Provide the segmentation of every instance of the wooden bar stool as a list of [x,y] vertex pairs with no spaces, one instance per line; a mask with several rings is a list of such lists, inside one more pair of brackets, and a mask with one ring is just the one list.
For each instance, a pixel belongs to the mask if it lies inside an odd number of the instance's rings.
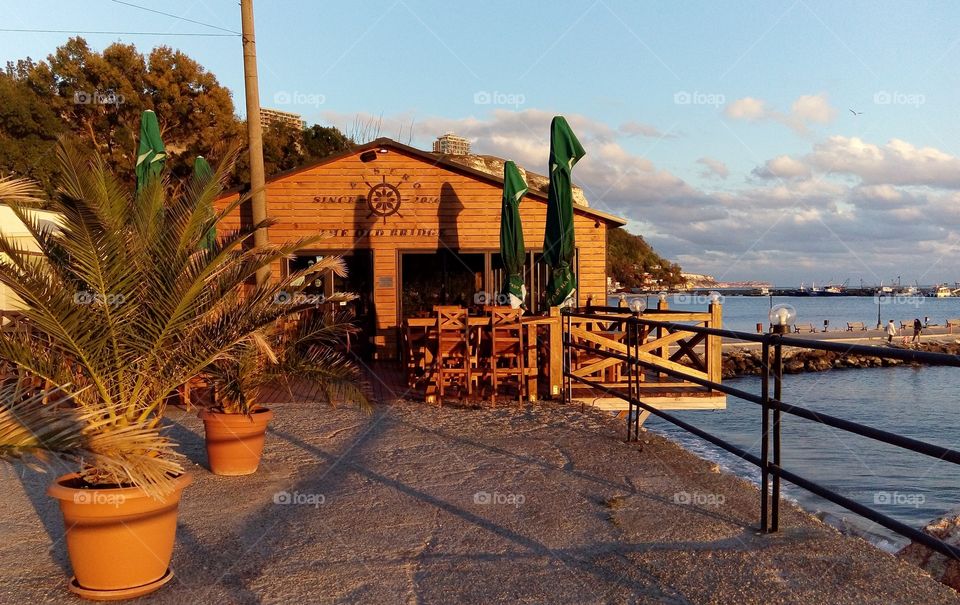
[[523,402],[525,377],[524,362],[523,326],[521,322],[522,310],[509,307],[491,307],[490,312],[491,317],[490,336],[491,345],[490,356],[490,371],[493,403],[495,404],[501,382],[505,380],[511,382],[515,379],[518,401]]
[[466,309],[456,306],[437,306],[437,349],[434,361],[437,387],[438,402],[441,406],[448,386],[455,386],[468,395],[472,393],[471,368],[471,358],[468,316]]

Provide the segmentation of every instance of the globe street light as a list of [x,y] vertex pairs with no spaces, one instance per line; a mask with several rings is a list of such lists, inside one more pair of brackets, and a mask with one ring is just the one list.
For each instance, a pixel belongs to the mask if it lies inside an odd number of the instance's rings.
[[770,309],[768,316],[769,317],[772,333],[781,334],[789,333],[791,327],[795,321],[797,316],[796,308],[788,304],[778,304]]

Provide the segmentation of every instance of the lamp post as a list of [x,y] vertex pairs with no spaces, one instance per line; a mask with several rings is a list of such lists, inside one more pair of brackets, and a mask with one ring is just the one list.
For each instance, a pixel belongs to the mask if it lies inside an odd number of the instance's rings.
[[[762,417],[763,424],[762,441],[762,526],[766,530],[767,518],[766,514],[770,464],[769,459],[769,408],[773,407],[773,473],[770,532],[778,532],[780,481],[781,410],[780,408],[783,366],[781,335],[788,334],[797,317],[796,309],[789,304],[779,304],[770,309],[769,315],[772,334],[777,336],[772,339],[774,350],[772,367],[764,373]],[[774,381],[774,389],[772,401],[768,396],[768,381],[771,368]],[[765,355],[769,350],[769,345],[765,343],[764,350]],[[763,362],[769,363],[768,355]]]
[[[634,398],[639,399],[639,391],[640,371],[636,362],[636,349],[646,340],[646,331],[638,321],[627,321],[625,326],[627,333],[626,343],[628,361],[626,366],[628,380],[629,408],[627,418],[627,440],[631,440],[631,430],[634,440],[639,439],[640,419],[641,411],[640,407],[634,404]],[[636,298],[630,301],[629,306],[633,320],[638,319],[646,308],[647,304],[645,299]]]

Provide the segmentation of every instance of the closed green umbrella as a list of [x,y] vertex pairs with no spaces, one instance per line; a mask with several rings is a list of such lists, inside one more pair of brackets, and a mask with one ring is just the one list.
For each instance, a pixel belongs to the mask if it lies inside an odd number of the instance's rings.
[[142,112],[137,160],[136,165],[137,191],[141,190],[151,178],[159,175],[162,170],[166,156],[156,115],[152,110],[146,110]]
[[[201,156],[196,156],[193,167],[193,178],[204,187],[214,175],[213,170],[207,161]],[[216,227],[212,226],[207,232],[201,242],[201,246],[209,250],[213,248],[216,240]],[[207,202],[208,213],[207,214],[210,219],[214,216],[214,212],[211,198]]]
[[575,248],[572,185],[572,168],[586,153],[563,116],[557,116],[552,119],[550,148],[548,201],[543,252],[543,258],[550,270],[546,286],[546,301],[548,306],[557,306],[567,304],[577,287],[577,281],[572,268]]
[[521,307],[526,296],[523,274],[525,251],[519,206],[521,199],[528,189],[514,162],[508,161],[504,163],[503,190],[500,232],[500,251],[505,273],[504,283],[502,285],[501,296],[510,301],[510,306],[515,309]]

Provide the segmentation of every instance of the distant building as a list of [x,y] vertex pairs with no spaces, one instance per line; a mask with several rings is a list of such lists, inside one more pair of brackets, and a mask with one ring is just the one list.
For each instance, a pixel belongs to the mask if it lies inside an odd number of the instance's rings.
[[262,128],[266,129],[274,123],[283,123],[288,125],[297,130],[302,130],[306,128],[306,123],[300,114],[267,108],[260,108],[260,119]]
[[696,288],[716,286],[717,282],[715,278],[712,275],[681,272],[681,278],[684,280],[685,288]]
[[468,139],[456,135],[452,133],[446,133],[433,142],[433,152],[448,155],[466,155],[470,154],[470,143]]

